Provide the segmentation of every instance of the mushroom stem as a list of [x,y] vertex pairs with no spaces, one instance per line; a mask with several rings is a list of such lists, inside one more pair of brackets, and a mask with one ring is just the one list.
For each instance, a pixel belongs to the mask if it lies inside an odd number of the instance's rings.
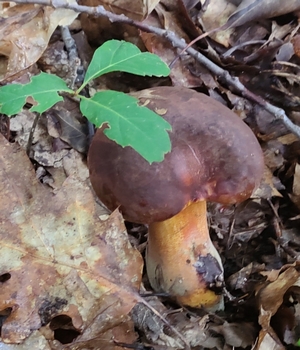
[[217,309],[222,307],[223,301],[221,294],[223,283],[223,269],[220,257],[210,238],[207,222],[205,200],[191,203],[175,216],[167,220],[150,224],[146,261],[147,271],[150,283],[154,290],[158,292],[165,292],[176,299],[178,303],[193,307],[198,307],[202,306],[208,309]]

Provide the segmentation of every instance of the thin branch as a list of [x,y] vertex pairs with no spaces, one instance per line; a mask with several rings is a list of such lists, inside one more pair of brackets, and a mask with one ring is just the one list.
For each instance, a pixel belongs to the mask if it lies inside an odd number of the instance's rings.
[[[108,11],[107,12],[103,6],[92,7],[80,5],[62,0],[15,0],[14,3],[27,3],[38,4],[46,6],[51,6],[55,8],[60,8],[71,9],[79,13],[84,13],[95,16],[103,16],[108,18],[112,22],[122,22],[133,26],[145,32],[150,32],[167,39],[173,46],[186,51],[200,63],[204,66],[219,79],[227,83],[229,87],[233,88],[244,97],[261,106],[275,117],[276,120],[281,120],[287,129],[299,138],[300,138],[300,127],[295,124],[289,119],[284,110],[271,104],[261,97],[253,93],[249,90],[240,82],[238,78],[230,75],[229,72],[223,69],[194,49],[190,47],[186,49],[187,44],[184,39],[177,36],[174,32],[155,27],[138,21],[135,21],[122,14],[118,15]],[[0,0],[1,3],[4,0]]]

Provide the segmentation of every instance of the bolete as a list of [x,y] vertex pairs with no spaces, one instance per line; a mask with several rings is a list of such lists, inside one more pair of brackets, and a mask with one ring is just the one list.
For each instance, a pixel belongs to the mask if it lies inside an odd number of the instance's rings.
[[155,291],[167,293],[181,304],[193,307],[217,308],[222,301],[223,269],[220,257],[210,239],[206,214],[206,201],[218,202],[227,205],[243,201],[251,196],[254,189],[259,185],[263,171],[263,157],[259,143],[249,127],[234,113],[220,103],[205,95],[186,88],[176,87],[156,87],[139,92],[139,102],[154,111],[158,111],[173,126],[170,135],[172,149],[162,162],[150,164],[130,147],[123,148],[106,137],[102,129],[98,129],[89,148],[88,161],[91,183],[97,195],[106,206],[112,210],[118,207],[127,221],[149,224],[149,234],[146,258],[146,267],[150,283]]

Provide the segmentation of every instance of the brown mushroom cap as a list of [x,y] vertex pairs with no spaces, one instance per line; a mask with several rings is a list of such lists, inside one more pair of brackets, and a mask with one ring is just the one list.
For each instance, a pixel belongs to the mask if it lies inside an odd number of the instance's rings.
[[130,147],[123,148],[106,137],[102,129],[98,130],[91,144],[88,157],[91,182],[96,193],[108,208],[113,209],[119,207],[125,218],[130,221],[138,223],[148,223],[165,220],[177,214],[190,202],[201,200],[213,201],[228,204],[242,201],[248,198],[259,184],[263,171],[263,158],[260,146],[256,138],[248,126],[234,113],[217,101],[205,95],[186,88],[176,87],[156,87],[139,92],[140,103],[161,114],[173,126],[170,135],[172,149],[162,162],[150,164]]

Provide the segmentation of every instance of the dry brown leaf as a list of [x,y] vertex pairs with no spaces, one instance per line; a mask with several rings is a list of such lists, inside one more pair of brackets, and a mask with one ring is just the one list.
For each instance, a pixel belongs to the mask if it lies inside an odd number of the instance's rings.
[[231,323],[225,322],[221,326],[215,327],[211,327],[215,332],[223,335],[227,344],[233,347],[233,349],[238,348],[246,348],[252,345],[255,339],[256,331],[254,325],[250,323],[245,322],[235,323]]
[[263,264],[259,264],[251,262],[251,263],[241,269],[235,273],[230,276],[227,280],[228,285],[230,286],[231,290],[236,290],[240,289],[241,290],[245,293],[249,292],[249,281],[248,281],[251,274],[259,272],[264,270],[265,269],[265,265]]
[[298,139],[296,135],[290,133],[288,134],[287,134],[283,136],[278,138],[278,141],[282,143],[284,145],[289,145],[296,141],[298,141]]
[[136,1],[126,0],[99,0],[99,4],[100,4],[110,9],[110,11],[118,13],[122,13],[128,17],[137,20],[142,20],[146,18],[153,10],[160,0],[140,0]]
[[52,117],[52,122],[55,126],[57,132],[58,132],[60,139],[70,145],[74,149],[82,153],[87,153],[88,147],[88,142],[87,138],[88,132],[88,126],[86,122],[83,118],[79,113],[78,104],[71,101],[65,100],[63,104],[57,104],[48,115],[48,120]]
[[[96,47],[111,39],[124,39],[137,45],[143,47],[143,45],[139,43],[138,34],[138,30],[132,26],[122,23],[117,22],[113,23],[107,18],[102,16],[100,17],[95,17],[82,13],[80,17],[82,27],[90,43]],[[161,0],[138,0],[134,1],[128,0],[80,0],[78,1],[81,5],[90,6],[103,6],[107,10],[117,14],[122,14],[136,21],[142,21],[148,16],[160,1]]]
[[226,25],[227,28],[232,27],[240,26],[248,22],[257,20],[261,19],[270,18],[283,15],[300,9],[300,0],[291,0],[287,1],[277,0],[243,0],[234,13],[230,16]]
[[300,208],[300,165],[297,163],[295,167],[295,170],[293,184],[293,193],[292,193],[291,197],[294,203]]
[[263,328],[267,329],[269,326],[269,318],[275,314],[282,303],[284,295],[289,288],[294,285],[299,279],[299,273],[294,267],[290,267],[280,274],[279,274],[277,279],[269,284],[259,291],[259,301],[261,313],[259,320]]
[[121,215],[116,211],[105,222],[98,219],[101,213],[87,184],[77,180],[76,176],[69,176],[59,191],[54,195],[36,180],[34,171],[24,151],[15,144],[9,144],[1,135],[0,142],[2,151],[0,158],[0,215],[1,229],[0,260],[0,274],[2,278],[0,306],[0,310],[9,310],[10,312],[2,327],[2,343],[19,343],[32,335],[44,325],[49,331],[43,333],[51,343],[53,332],[47,325],[56,315],[66,315],[70,317],[74,328],[80,333],[77,342],[97,337],[127,319],[127,315],[135,303],[137,297],[135,293],[141,281],[142,259],[139,253],[129,243]]
[[[226,0],[210,0],[209,4],[203,13],[202,12],[199,20],[203,27],[204,31],[209,31],[220,27],[224,25],[228,19],[229,16],[235,11],[236,7],[231,3]],[[233,31],[232,28],[224,31],[219,31],[210,35],[211,37],[219,43],[227,47],[229,46],[229,39]],[[203,0],[200,2],[204,2]]]
[[279,179],[273,176],[272,172],[270,170],[267,166],[265,166],[264,171],[263,178],[260,185],[253,194],[252,196],[255,198],[262,198],[269,199],[273,197],[282,197],[281,193],[277,190],[279,189],[283,189],[284,188]]
[[[251,21],[256,21],[262,19],[270,18],[283,15],[300,9],[300,4],[299,0],[293,0],[283,3],[282,0],[245,0],[240,3],[238,7],[234,6],[235,2],[234,1],[220,0],[211,0],[199,19],[205,31],[210,31],[218,28],[222,29],[210,34],[210,37],[226,47],[230,46],[232,35],[234,32],[233,28],[239,27]],[[253,33],[254,24],[251,27],[251,38],[257,37]],[[244,31],[249,30],[249,26],[242,29]],[[240,41],[241,38],[242,32],[238,36]]]
[[0,61],[0,81],[7,79],[25,69],[29,67],[37,61],[47,47],[50,37],[58,25],[69,25],[79,15],[75,11],[67,9],[56,9],[49,7],[42,7],[38,5],[27,4],[21,5],[15,5],[1,10],[0,15],[3,19],[0,25],[0,53],[4,56]]
[[[258,302],[259,306],[259,324],[261,325],[262,329],[259,336],[259,340],[257,346],[256,344],[255,350],[272,349],[276,349],[280,350],[284,348],[279,339],[278,335],[274,331],[270,324],[272,318],[277,312],[282,305],[284,298],[286,292],[293,286],[299,285],[300,277],[299,271],[295,267],[291,266],[286,269],[287,270],[281,269],[281,272],[275,280],[259,290],[257,297]],[[267,343],[269,347],[265,347]]]
[[270,335],[269,333],[265,331],[261,331],[259,335],[258,341],[254,349],[252,350],[267,350],[265,349],[272,350],[285,350],[286,348],[284,346],[277,343],[276,342]]
[[30,337],[26,339],[23,343],[17,344],[6,344],[1,341],[1,350],[30,350],[28,349],[35,350],[52,350],[50,346],[50,345],[45,337],[41,335],[39,331],[33,331]]

